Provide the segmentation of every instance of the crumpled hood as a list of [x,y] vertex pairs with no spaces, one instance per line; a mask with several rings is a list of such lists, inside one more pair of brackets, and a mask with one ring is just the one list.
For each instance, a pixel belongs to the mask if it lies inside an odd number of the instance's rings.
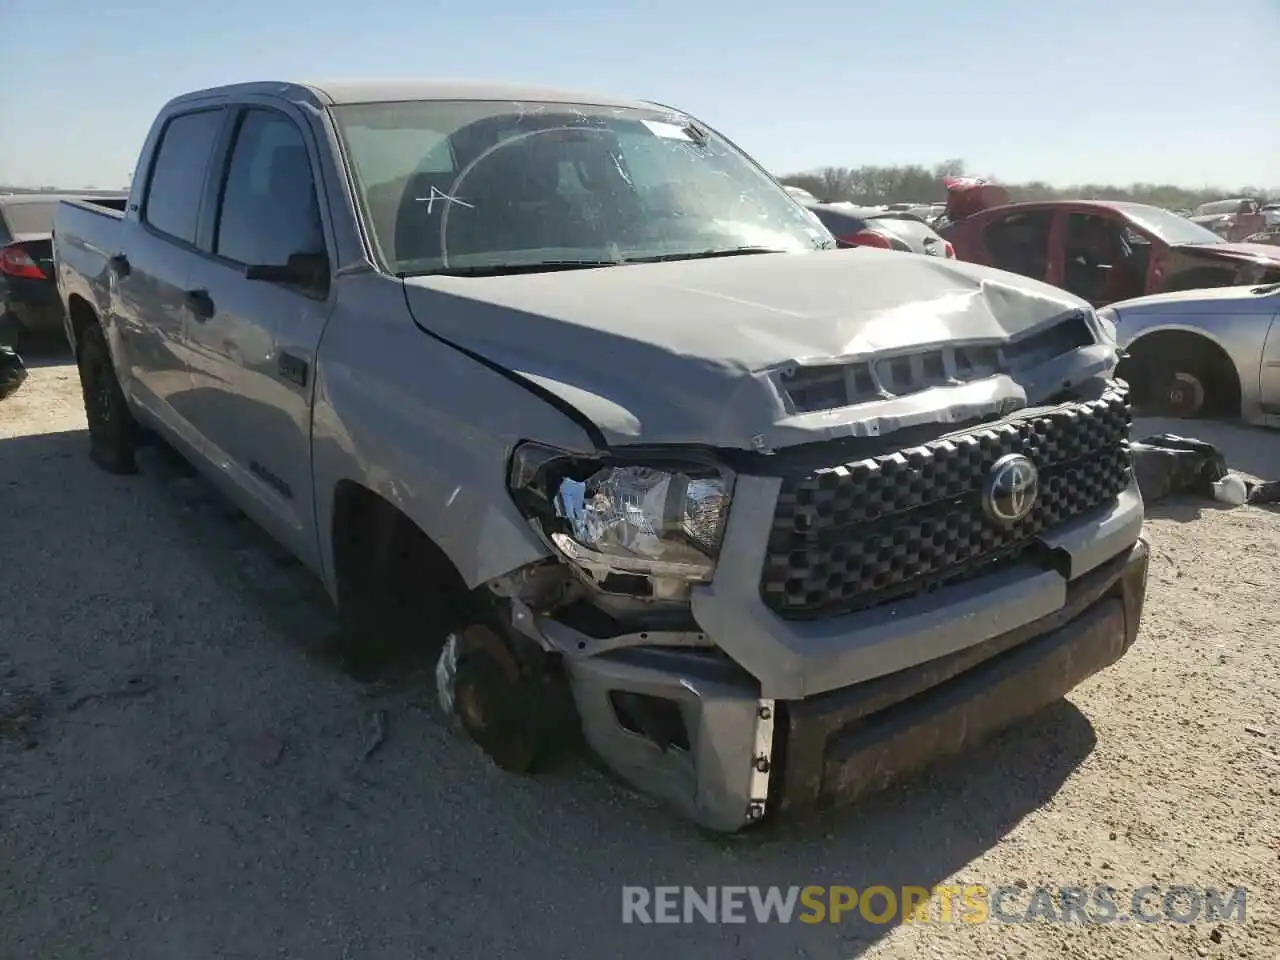
[[609,444],[692,444],[740,448],[780,447],[823,439],[860,416],[851,406],[802,416],[789,411],[776,382],[780,371],[808,364],[839,362],[961,341],[1000,341],[1088,307],[1084,301],[1049,285],[977,265],[871,248],[795,254],[756,255],[485,278],[430,276],[405,280],[407,299],[416,322],[431,333],[523,377],[569,403],[596,424]]

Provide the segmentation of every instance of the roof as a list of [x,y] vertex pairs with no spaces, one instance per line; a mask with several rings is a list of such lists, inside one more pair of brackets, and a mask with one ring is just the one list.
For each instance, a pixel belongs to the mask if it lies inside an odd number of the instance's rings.
[[355,78],[306,81],[257,81],[195,91],[176,98],[173,102],[251,94],[273,94],[287,99],[311,101],[320,106],[378,102],[434,100],[521,101],[577,104],[654,110],[655,104],[593,93],[511,82],[436,78]]
[[1041,200],[1019,201],[985,207],[975,213],[985,213],[997,209],[1010,211],[1048,206],[1066,206],[1107,209],[1130,215],[1144,211],[1163,209],[1154,205],[1127,201],[1067,199],[1049,199]]

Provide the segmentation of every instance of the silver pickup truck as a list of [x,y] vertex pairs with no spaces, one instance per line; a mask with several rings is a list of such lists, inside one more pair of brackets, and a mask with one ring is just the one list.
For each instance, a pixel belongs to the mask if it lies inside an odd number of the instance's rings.
[[1046,285],[972,264],[872,249],[837,250],[830,233],[753,161],[707,124],[668,106],[520,86],[380,81],[247,84],[187,94],[165,105],[145,144],[125,211],[65,202],[55,214],[55,269],[84,389],[91,458],[107,471],[133,472],[137,443],[161,436],[324,580],[354,653],[435,643],[441,704],[504,770],[533,771],[579,737],[620,776],[716,831],[847,802],[1046,706],[1126,653],[1140,625],[1147,565],[1142,506],[1128,459],[1130,416],[1112,330],[1082,301]]

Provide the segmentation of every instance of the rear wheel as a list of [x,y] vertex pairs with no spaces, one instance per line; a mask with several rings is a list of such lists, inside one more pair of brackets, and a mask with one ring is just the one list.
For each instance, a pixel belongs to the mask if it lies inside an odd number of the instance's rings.
[[90,459],[103,470],[115,474],[130,474],[138,472],[134,455],[137,446],[138,428],[129,409],[114,369],[106,342],[100,327],[95,324],[83,330],[78,346],[77,359],[90,441]]

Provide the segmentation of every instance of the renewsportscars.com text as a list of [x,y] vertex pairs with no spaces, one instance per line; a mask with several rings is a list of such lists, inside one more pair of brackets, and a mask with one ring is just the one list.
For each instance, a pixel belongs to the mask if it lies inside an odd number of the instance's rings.
[[1153,923],[1191,923],[1199,921],[1245,921],[1246,889],[1238,887],[1226,889],[1173,886],[1166,888],[1149,885],[1124,891],[1108,885],[1047,887],[1016,884],[997,886],[975,885],[891,887],[875,885],[862,888],[847,886],[724,886],[720,887],[624,886],[622,892],[622,922],[647,924],[736,923],[783,924],[795,922],[810,924],[853,922],[888,923],[959,923],[963,924],[1049,922],[1076,924]]

